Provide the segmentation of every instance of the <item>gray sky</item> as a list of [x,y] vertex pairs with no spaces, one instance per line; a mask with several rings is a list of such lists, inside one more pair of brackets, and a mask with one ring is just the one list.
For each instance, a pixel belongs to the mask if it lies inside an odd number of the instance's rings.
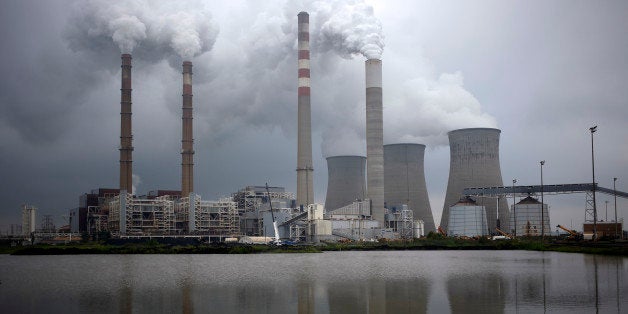
[[[88,2],[7,0],[0,2],[0,69],[3,77],[0,92],[0,231],[5,232],[10,223],[21,223],[19,205],[26,202],[40,208],[39,214],[53,214],[57,225],[64,224],[60,216],[77,205],[79,195],[97,187],[118,187],[120,52],[111,32],[113,25],[136,32],[137,20],[147,25],[144,33],[129,32],[136,41],[133,51],[133,101],[134,173],[140,178],[137,187],[139,194],[155,189],[178,189],[180,184],[181,55],[194,55],[195,189],[205,200],[225,196],[247,185],[275,184],[296,192],[296,16],[299,11],[310,11],[312,51],[312,114],[316,201],[324,202],[327,179],[325,156],[340,154],[364,154],[364,57],[347,49],[348,39],[332,32],[381,28],[384,43],[383,68],[385,143],[412,142],[427,144],[425,163],[428,190],[437,226],[440,220],[448,174],[447,131],[458,128],[484,126],[502,129],[500,157],[504,184],[509,185],[515,177],[524,185],[540,184],[539,161],[545,159],[544,180],[547,184],[591,182],[590,127],[595,125],[596,177],[601,186],[612,188],[612,177],[618,177],[617,190],[628,191],[628,37],[628,3],[624,1],[365,1],[271,1],[187,2],[183,4],[136,1],[109,6],[107,1]],[[584,217],[585,195],[547,197],[552,224],[574,225],[578,230]],[[620,218],[628,215],[626,200],[618,200]],[[597,205],[604,220],[604,201],[611,198],[600,195]]]

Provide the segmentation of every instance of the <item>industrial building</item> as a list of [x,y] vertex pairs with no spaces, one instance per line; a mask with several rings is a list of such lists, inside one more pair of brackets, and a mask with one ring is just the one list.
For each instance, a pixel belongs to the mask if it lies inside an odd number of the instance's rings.
[[428,196],[426,185],[424,169],[424,159],[425,145],[419,144],[403,143],[401,144],[392,144],[384,145],[385,201],[386,207],[390,210],[401,209],[405,204],[413,213],[413,219],[424,221],[425,232],[435,232],[436,230]]
[[24,236],[28,236],[33,233],[36,229],[36,214],[37,208],[31,205],[23,204],[22,207],[22,233]]
[[[487,128],[471,128],[451,131],[448,133],[450,148],[450,164],[449,177],[441,221],[441,226],[446,233],[448,229],[450,207],[456,203],[463,195],[463,189],[473,187],[494,187],[503,185],[499,159],[499,138],[501,131],[497,129]],[[487,221],[488,227],[491,233],[495,232],[495,228],[508,230],[508,219],[509,215],[507,201],[502,195],[496,198],[483,197],[475,200],[486,208]]]

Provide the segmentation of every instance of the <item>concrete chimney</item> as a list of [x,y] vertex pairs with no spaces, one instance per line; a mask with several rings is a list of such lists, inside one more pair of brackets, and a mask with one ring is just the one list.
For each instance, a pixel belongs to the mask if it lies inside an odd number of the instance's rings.
[[183,83],[182,116],[182,148],[181,152],[182,160],[182,183],[181,187],[182,193],[182,197],[187,197],[192,192],[194,192],[194,182],[193,169],[194,163],[193,158],[194,154],[193,143],[193,130],[192,81],[192,62],[188,61],[183,61]]
[[[441,226],[447,233],[450,214],[450,207],[458,202],[462,196],[463,189],[470,187],[488,187],[503,186],[499,157],[499,146],[500,130],[491,128],[470,128],[454,130],[448,133],[450,148],[450,165],[448,185],[441,220]],[[498,211],[502,230],[509,230],[509,214],[507,201],[503,196],[499,200],[499,209],[495,198],[479,198],[475,199],[478,206],[485,206],[488,226],[490,232],[494,232],[497,222]]]
[[416,220],[423,220],[425,233],[435,232],[436,230],[427,191],[424,169],[424,161],[425,145],[409,143],[401,143],[384,145],[385,196],[385,201],[388,208],[396,207],[400,210],[403,204],[407,205],[413,212],[413,218]]
[[312,141],[311,130],[310,80],[310,61],[309,38],[309,16],[307,12],[300,12],[298,15],[298,141],[297,164],[297,206],[302,206],[305,208],[314,202],[313,185]]
[[379,221],[382,228],[384,225],[384,179],[383,126],[382,74],[382,64],[381,60],[375,59],[370,59],[365,61],[366,95],[366,133],[367,155],[367,196],[371,201],[371,209],[373,219]]
[[131,99],[132,89],[131,68],[132,68],[131,62],[132,58],[130,54],[122,54],[121,77],[121,118],[120,149],[120,191],[126,191],[133,194],[132,187],[132,154],[133,150],[132,141],[132,103]]
[[325,210],[328,212],[350,204],[357,200],[364,200],[366,196],[366,188],[365,184],[366,174],[365,172],[366,158],[362,156],[333,156],[327,157],[328,177],[328,183],[325,204]]

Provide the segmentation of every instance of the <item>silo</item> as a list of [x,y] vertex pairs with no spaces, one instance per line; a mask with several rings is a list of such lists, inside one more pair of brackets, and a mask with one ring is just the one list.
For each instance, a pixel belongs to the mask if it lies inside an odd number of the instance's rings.
[[[503,186],[499,158],[499,144],[500,130],[491,128],[471,128],[450,131],[448,134],[450,146],[450,166],[449,177],[446,195],[441,221],[441,226],[447,233],[449,218],[449,208],[461,198],[463,189],[469,187],[484,187]],[[497,206],[498,198],[486,198],[478,197],[477,204],[486,208],[487,220],[489,230],[493,233],[497,226],[498,210]],[[505,197],[500,197],[499,202],[499,212],[500,228],[508,231],[508,206]]]
[[333,156],[327,157],[328,175],[328,182],[326,199],[325,204],[325,210],[328,212],[350,204],[356,200],[360,200],[365,199],[366,190],[365,179],[366,157],[360,156]]
[[423,220],[425,233],[435,232],[436,230],[426,187],[424,168],[424,159],[425,145],[408,143],[392,144],[384,145],[384,197],[386,205],[390,209],[394,207],[401,208],[401,205],[406,204],[413,212],[413,216],[414,220]]

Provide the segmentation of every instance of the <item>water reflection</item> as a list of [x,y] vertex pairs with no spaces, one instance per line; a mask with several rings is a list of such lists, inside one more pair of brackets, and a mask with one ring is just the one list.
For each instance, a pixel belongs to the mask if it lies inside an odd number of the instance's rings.
[[24,257],[0,256],[0,307],[5,313],[30,312],[140,313],[147,312],[192,313],[206,312],[227,313],[436,313],[451,311],[457,313],[571,313],[580,312],[621,313],[628,305],[628,298],[623,298],[628,286],[624,281],[628,272],[628,258],[590,255],[515,251],[511,252],[450,251],[446,252],[347,252],[312,254],[237,256],[222,255],[156,256],[42,256]]
[[505,298],[508,293],[508,289],[506,281],[499,273],[489,273],[487,274],[473,274],[469,276],[450,276],[447,280],[447,292],[449,300],[451,312],[456,313],[476,313],[480,312],[489,313],[504,313],[505,307]]

